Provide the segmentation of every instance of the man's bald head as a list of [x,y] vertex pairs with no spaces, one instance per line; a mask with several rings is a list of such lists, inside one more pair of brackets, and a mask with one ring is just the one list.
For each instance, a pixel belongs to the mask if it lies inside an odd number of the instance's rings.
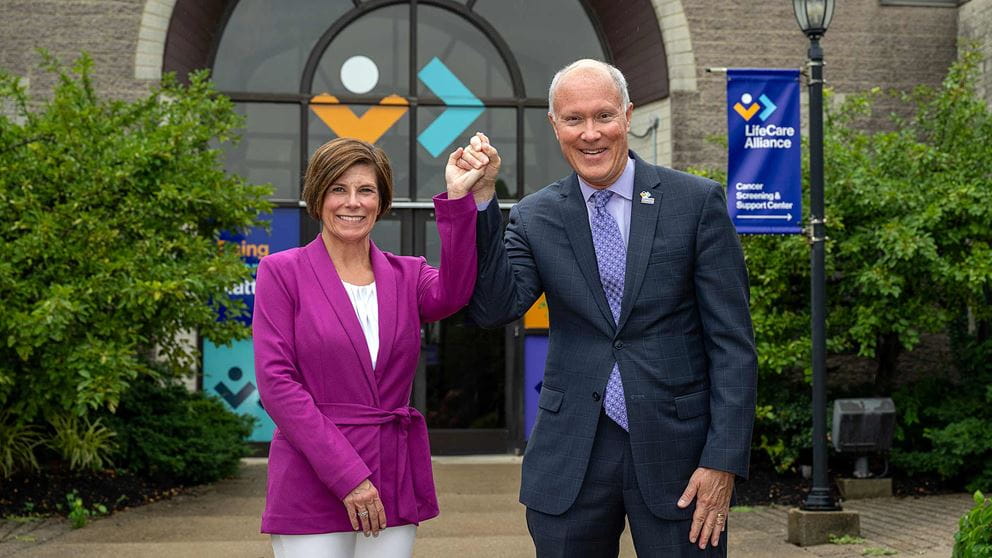
[[625,109],[630,102],[626,79],[620,70],[614,66],[594,59],[580,59],[564,67],[556,73],[550,85],[548,98],[549,104],[549,112],[554,118],[555,110],[555,98],[557,89],[561,83],[570,73],[580,70],[587,72],[600,72],[611,80],[614,84],[619,96],[621,110]]

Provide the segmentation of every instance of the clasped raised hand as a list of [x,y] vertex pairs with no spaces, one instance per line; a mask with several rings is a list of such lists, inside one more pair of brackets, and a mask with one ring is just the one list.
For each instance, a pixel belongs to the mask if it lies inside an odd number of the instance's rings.
[[467,146],[458,148],[450,155],[446,168],[445,177],[449,199],[458,199],[470,193],[474,196],[476,203],[481,203],[492,198],[495,192],[495,184],[501,162],[498,152],[489,142],[489,138],[480,132],[474,135]]

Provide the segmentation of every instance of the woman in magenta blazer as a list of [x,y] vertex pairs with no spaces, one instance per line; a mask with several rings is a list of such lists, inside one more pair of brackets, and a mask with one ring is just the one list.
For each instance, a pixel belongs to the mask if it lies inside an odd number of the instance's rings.
[[[361,140],[338,138],[320,147],[311,158],[306,172],[303,197],[311,216],[321,221],[322,231],[309,245],[266,256],[258,267],[253,326],[256,374],[263,405],[277,426],[270,446],[267,494],[261,530],[272,535],[276,558],[389,556],[411,556],[416,525],[439,514],[432,475],[425,418],[408,404],[419,354],[421,323],[447,318],[467,304],[474,288],[477,264],[475,243],[477,208],[470,191],[484,170],[462,174],[448,173],[447,193],[433,198],[441,244],[441,268],[430,267],[423,258],[392,255],[378,249],[369,236],[376,220],[391,207],[392,171],[384,151]],[[462,154],[461,148],[450,155],[449,168]]]

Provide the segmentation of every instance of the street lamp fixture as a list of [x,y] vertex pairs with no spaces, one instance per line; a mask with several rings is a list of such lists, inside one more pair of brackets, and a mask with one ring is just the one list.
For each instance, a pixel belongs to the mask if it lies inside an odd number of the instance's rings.
[[801,30],[811,39],[821,37],[826,31],[832,19],[835,5],[835,0],[793,0],[794,12],[798,23]]
[[813,428],[813,485],[801,508],[811,511],[831,511],[840,509],[831,492],[827,472],[826,412],[825,247],[823,125],[823,53],[818,40],[826,33],[834,12],[835,0],[793,0],[795,16],[802,31],[810,39],[809,56],[809,155],[810,221],[807,228],[811,245],[811,323],[813,390],[812,404]]

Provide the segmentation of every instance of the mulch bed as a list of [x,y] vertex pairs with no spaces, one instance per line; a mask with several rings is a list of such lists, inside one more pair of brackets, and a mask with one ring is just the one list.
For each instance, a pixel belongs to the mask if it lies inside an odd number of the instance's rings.
[[796,506],[800,504],[811,486],[811,482],[797,473],[788,472],[784,474],[779,474],[768,464],[756,464],[752,465],[748,480],[736,482],[736,504],[743,506],[774,504],[789,506]]
[[67,496],[75,491],[87,509],[93,509],[96,504],[103,504],[109,512],[146,504],[174,496],[188,489],[166,479],[156,480],[143,479],[128,473],[107,470],[90,473],[71,473],[63,471],[47,471],[43,473],[21,474],[5,480],[0,480],[0,517],[32,515],[64,515],[68,513]]
[[[736,505],[749,506],[775,504],[785,506],[797,506],[802,503],[812,486],[812,482],[797,472],[790,471],[783,473],[776,472],[769,462],[757,454],[753,454],[749,480],[736,483]],[[893,491],[895,496],[923,496],[956,492],[962,489],[933,475],[916,475],[911,477],[897,474],[893,478]],[[847,477],[851,470],[846,459],[839,463],[831,461],[831,466],[839,466],[838,470],[829,471],[830,478],[839,473]],[[831,488],[834,498],[840,499],[836,487],[831,481]]]

